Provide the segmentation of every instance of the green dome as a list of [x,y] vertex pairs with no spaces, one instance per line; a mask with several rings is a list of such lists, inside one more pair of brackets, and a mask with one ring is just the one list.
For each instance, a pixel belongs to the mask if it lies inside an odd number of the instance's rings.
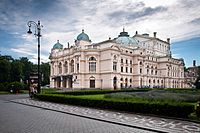
[[117,41],[115,42],[123,45],[137,45],[138,44],[136,39],[135,39],[131,37],[129,37],[128,32],[125,32],[123,28],[123,32],[120,32],[120,36],[119,34],[118,39],[117,37],[115,41]]
[[83,30],[82,29],[82,33],[81,33],[77,36],[77,40],[80,41],[82,40],[90,42],[89,36],[83,32],[85,31]]
[[54,44],[53,49],[63,49],[63,45],[59,43],[59,41],[58,39],[56,44]]

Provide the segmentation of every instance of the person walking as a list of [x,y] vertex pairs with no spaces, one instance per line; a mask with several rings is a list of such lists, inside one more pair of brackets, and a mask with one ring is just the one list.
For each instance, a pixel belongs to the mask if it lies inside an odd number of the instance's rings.
[[34,85],[30,85],[30,91],[29,95],[31,99],[33,98],[36,92],[35,90],[35,86]]

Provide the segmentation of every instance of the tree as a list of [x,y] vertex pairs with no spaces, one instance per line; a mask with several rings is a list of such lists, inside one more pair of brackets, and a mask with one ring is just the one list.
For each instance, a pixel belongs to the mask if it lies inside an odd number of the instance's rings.
[[46,85],[49,84],[50,68],[50,67],[49,63],[42,63],[41,66],[42,82],[42,85]]
[[22,67],[22,78],[24,82],[24,83],[28,83],[27,82],[29,79],[30,73],[34,72],[33,71],[33,63],[30,62],[27,57],[21,57],[19,61],[23,64]]
[[11,63],[7,60],[3,58],[1,58],[0,61],[0,83],[9,82],[10,80],[10,75]]
[[22,78],[22,68],[23,64],[18,60],[14,60],[11,64],[11,80],[12,82],[16,81],[20,82]]

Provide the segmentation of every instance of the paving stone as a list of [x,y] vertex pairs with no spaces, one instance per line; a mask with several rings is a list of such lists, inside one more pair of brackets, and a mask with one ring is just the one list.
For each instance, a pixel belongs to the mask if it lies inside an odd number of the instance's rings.
[[48,109],[57,110],[65,112],[88,117],[103,120],[119,123],[125,124],[133,126],[143,127],[160,131],[173,132],[181,132],[179,133],[188,132],[200,132],[200,124],[198,123],[187,121],[178,120],[162,118],[149,116],[141,115],[130,113],[126,113],[114,111],[101,110],[97,109],[68,105],[54,103],[48,102],[40,101],[29,99],[25,98],[27,99],[20,99],[12,100],[15,102],[41,107]]
[[[9,102],[5,103],[4,101],[0,100],[0,132],[3,133],[143,133],[147,132],[148,133],[152,133],[149,131],[119,125],[100,121],[89,119],[71,115],[58,112],[39,108],[24,105],[11,102]],[[31,103],[36,103],[33,101],[31,101]]]

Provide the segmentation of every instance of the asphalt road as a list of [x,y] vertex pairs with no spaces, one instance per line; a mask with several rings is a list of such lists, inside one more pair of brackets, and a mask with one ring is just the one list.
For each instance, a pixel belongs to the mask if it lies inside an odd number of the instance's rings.
[[53,111],[43,109],[24,105],[11,102],[8,101],[10,100],[24,98],[28,98],[28,97],[27,93],[26,95],[0,95],[0,132],[5,133],[137,133],[150,132],[150,131],[133,128],[119,125],[100,121],[89,119],[71,115]]

